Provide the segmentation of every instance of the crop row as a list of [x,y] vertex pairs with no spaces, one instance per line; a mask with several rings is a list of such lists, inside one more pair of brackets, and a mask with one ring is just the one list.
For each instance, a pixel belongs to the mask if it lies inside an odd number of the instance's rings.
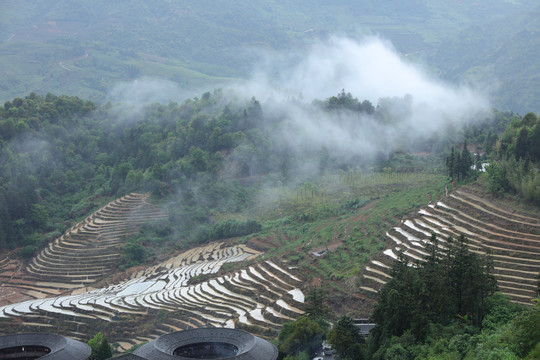
[[390,278],[392,262],[397,260],[400,252],[412,261],[423,261],[427,255],[426,246],[432,234],[437,236],[439,249],[443,251],[447,250],[449,237],[456,238],[463,234],[468,238],[470,250],[480,254],[491,254],[494,264],[494,272],[500,291],[510,296],[514,302],[531,305],[535,294],[540,268],[540,222],[537,216],[523,213],[511,212],[469,191],[461,189],[443,200],[422,209],[412,218],[402,220],[400,225],[388,231],[386,235],[392,245],[379,255],[365,268],[363,290],[376,293]]
[[[10,282],[28,288],[27,295],[31,296],[41,289],[47,294],[52,294],[46,289],[70,289],[87,286],[114,270],[120,257],[120,249],[123,244],[123,239],[137,231],[137,226],[146,221],[166,216],[147,201],[149,194],[139,194],[133,193],[113,201],[101,208],[68,230],[61,236],[53,241],[31,260],[23,273],[11,274],[9,281],[5,278],[11,273],[5,272],[0,279],[4,282]],[[37,282],[38,287],[30,285]]]
[[[52,318],[73,322],[75,318],[81,324],[90,321],[114,322],[124,315],[144,316],[153,311],[164,311],[183,314],[163,322],[169,329],[180,328],[179,321],[194,327],[206,326],[221,327],[244,326],[266,331],[304,312],[297,307],[305,300],[297,285],[302,281],[288,270],[270,261],[255,263],[233,273],[216,275],[225,263],[246,261],[257,257],[260,253],[243,245],[227,246],[215,243],[192,249],[156,266],[143,270],[126,281],[104,288],[77,294],[32,300],[0,307],[0,317],[9,318],[23,318],[22,325],[28,328],[35,324],[48,324]],[[130,343],[129,339],[119,338],[113,340]]]

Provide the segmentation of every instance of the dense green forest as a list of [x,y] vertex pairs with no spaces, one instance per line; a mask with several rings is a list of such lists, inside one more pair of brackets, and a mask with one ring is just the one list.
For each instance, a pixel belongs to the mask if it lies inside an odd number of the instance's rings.
[[[359,167],[371,171],[413,171],[400,158],[408,143],[396,144],[396,153],[384,153],[351,148],[347,156],[324,143],[313,142],[302,148],[282,137],[291,131],[286,107],[279,111],[264,110],[257,99],[243,100],[233,94],[217,90],[179,104],[175,103],[150,105],[135,114],[120,105],[107,104],[99,105],[75,97],[33,94],[7,102],[0,108],[1,158],[0,245],[4,248],[27,246],[26,255],[59,235],[74,222],[85,216],[108,198],[117,197],[133,191],[151,192],[157,197],[165,199],[162,204],[170,215],[168,224],[148,224],[141,233],[142,238],[171,240],[177,238],[200,242],[258,231],[261,226],[252,219],[217,219],[211,214],[240,211],[247,208],[255,198],[257,188],[266,182],[273,184],[300,184],[328,172]],[[387,110],[403,103],[403,98],[384,98],[376,107],[367,100],[361,101],[343,91],[335,96],[308,104],[298,104],[298,100],[290,100],[305,109],[324,114],[323,120],[350,133],[358,132],[363,125],[379,124],[382,135],[400,124],[400,118]],[[456,130],[449,127],[447,132],[439,132],[421,141],[412,140],[414,151],[435,151],[435,158],[443,156],[449,149],[448,137],[456,136]],[[495,133],[500,123],[511,120],[511,114],[495,113],[494,117],[467,129],[461,136],[467,135],[472,141],[486,139],[485,132]],[[486,132],[478,131],[480,125]]]
[[540,175],[538,171],[540,164],[540,119],[533,113],[529,113],[521,118],[515,118],[505,131],[497,142],[492,158],[493,162],[487,167],[488,179],[488,189],[495,194],[516,193],[522,197],[536,204],[540,204]]
[[[350,316],[344,315],[336,320],[324,305],[324,293],[317,289],[313,290],[308,298],[308,314],[284,326],[279,335],[278,341],[281,357],[287,360],[305,360],[317,349],[322,339],[328,339],[341,358],[349,360],[379,359],[536,359],[540,354],[540,307],[538,302],[534,308],[526,309],[519,305],[511,303],[504,295],[496,292],[497,284],[493,275],[493,266],[489,256],[483,257],[469,251],[466,238],[462,236],[449,242],[450,250],[442,257],[436,237],[432,236],[432,244],[428,248],[430,255],[425,262],[410,264],[402,254],[392,269],[392,278],[381,290],[378,303],[372,315],[372,321],[377,324],[366,341]],[[333,321],[334,325],[330,330],[329,321]]]
[[[524,117],[514,116],[507,116],[504,121],[496,120],[489,126],[482,129],[476,126],[465,127],[465,137],[477,144],[481,144],[483,153],[471,154],[466,140],[459,148],[452,146],[449,154],[446,158],[447,173],[451,179],[460,181],[469,178],[473,175],[479,175],[472,170],[479,169],[484,165],[487,173],[485,177],[489,191],[496,195],[513,194],[519,194],[521,198],[537,205],[540,204],[540,178],[537,173],[540,166],[540,119],[533,113],[527,113]],[[507,128],[501,126],[509,121]]]
[[[243,206],[249,198],[249,192],[236,181],[218,180],[226,177],[223,159],[228,152],[241,145],[247,146],[258,140],[263,141],[255,125],[261,121],[260,104],[255,100],[241,106],[218,106],[219,92],[213,95],[206,93],[200,99],[190,100],[181,105],[175,104],[152,106],[137,119],[121,119],[110,104],[99,108],[92,103],[73,97],[48,95],[43,97],[34,94],[5,103],[1,111],[2,157],[2,223],[0,236],[2,247],[39,246],[43,238],[37,235],[47,232],[50,239],[62,233],[70,223],[86,215],[105,198],[118,196],[133,191],[149,191],[159,196],[182,192],[170,218],[187,231],[208,220],[208,208],[231,210]],[[204,240],[215,235],[205,230]],[[240,172],[245,171],[239,161]]]

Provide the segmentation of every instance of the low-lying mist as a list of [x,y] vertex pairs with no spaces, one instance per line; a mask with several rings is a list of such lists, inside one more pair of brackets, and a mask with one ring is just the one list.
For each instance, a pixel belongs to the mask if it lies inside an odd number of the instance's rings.
[[[53,221],[81,216],[94,206],[92,196],[120,196],[133,191],[147,191],[166,197],[172,238],[187,236],[197,239],[209,239],[219,232],[212,227],[222,213],[246,213],[246,217],[254,215],[247,208],[255,204],[260,208],[279,196],[284,184],[291,189],[296,185],[317,182],[319,175],[335,170],[380,165],[395,151],[429,151],[436,138],[448,138],[446,128],[457,129],[462,125],[489,116],[487,99],[472,88],[443,83],[396,52],[390,44],[377,38],[367,38],[357,41],[345,38],[333,38],[292,54],[261,54],[261,60],[250,79],[236,85],[201,94],[196,100],[172,81],[149,78],[118,84],[110,95],[111,104],[100,106],[69,96],[35,95],[5,103],[3,110],[5,134],[0,149],[0,167],[7,180],[0,197],[22,198],[28,193],[24,201],[4,201],[16,205],[5,209],[14,225],[3,233],[37,244],[31,237],[41,224],[23,228],[18,218],[32,223],[32,205],[41,202]],[[241,221],[234,224],[238,229],[252,225]],[[263,182],[269,186],[245,186]],[[29,180],[21,187],[21,179]]]
[[[442,139],[456,141],[461,139],[454,138],[462,126],[490,116],[490,105],[486,96],[469,86],[446,83],[439,79],[422,65],[414,62],[394,49],[391,43],[373,35],[359,39],[333,37],[294,52],[284,53],[261,52],[249,79],[227,87],[220,93],[222,106],[232,103],[245,105],[255,98],[262,111],[263,131],[271,141],[274,153],[281,152],[294,159],[294,166],[299,170],[295,177],[304,178],[317,174],[321,152],[332,162],[339,162],[341,166],[365,166],[387,157],[395,151],[431,151],[430,147]],[[144,118],[140,115],[148,103],[173,101],[181,103],[188,98],[187,93],[169,80],[142,78],[134,82],[118,84],[108,98],[122,105],[117,108],[119,119],[126,119],[130,122]],[[228,159],[234,162],[239,159],[251,169],[260,168],[261,159],[254,156],[252,148],[239,146]],[[329,109],[328,98],[346,96],[351,100],[372,105],[373,111],[359,111],[345,107]],[[278,170],[280,164],[274,164],[262,168]]]
[[[414,151],[418,149],[418,143],[426,140],[450,127],[454,129],[488,116],[490,107],[487,97],[471,87],[445,83],[428,72],[422,65],[413,62],[395,50],[391,43],[378,37],[370,36],[357,40],[344,37],[334,37],[293,53],[260,53],[260,59],[248,80],[225,89],[233,92],[236,98],[250,99],[254,97],[260,102],[266,121],[280,122],[282,126],[273,129],[274,142],[298,155],[306,151],[317,151],[323,148],[333,157],[347,159],[360,157],[366,160],[376,155],[387,155],[398,149]],[[142,78],[131,83],[118,84],[108,98],[123,105],[119,107],[119,118],[136,118],[146,104],[155,102],[184,101],[189,95],[172,82],[162,79]],[[367,100],[376,107],[376,114],[341,111],[329,112],[313,106],[311,102],[335,96],[344,91],[361,102]]]
[[[444,83],[432,75],[418,64],[410,62],[396,51],[389,42],[376,37],[367,37],[358,41],[342,37],[335,37],[313,45],[304,52],[292,54],[264,54],[263,59],[255,69],[250,80],[235,89],[247,97],[255,96],[261,103],[266,117],[280,116],[288,123],[276,137],[287,142],[291,148],[301,151],[307,148],[315,149],[324,147],[332,156],[346,158],[361,156],[366,159],[380,153],[387,155],[397,149],[411,150],[421,141],[427,139],[450,126],[455,128],[478,119],[485,119],[489,112],[489,102],[485,96],[469,87]],[[377,116],[343,111],[335,112],[324,112],[307,105],[317,99],[326,99],[343,91],[360,101],[367,100],[377,107]]]

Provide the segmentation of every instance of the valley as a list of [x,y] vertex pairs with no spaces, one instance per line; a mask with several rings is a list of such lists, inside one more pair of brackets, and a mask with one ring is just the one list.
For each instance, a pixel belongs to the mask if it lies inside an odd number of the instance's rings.
[[[540,53],[540,8],[537,0],[443,1],[250,1],[156,1],[6,0],[0,13],[0,244],[0,334],[56,333],[92,351],[91,359],[149,356],[155,344],[195,333],[253,334],[243,338],[263,341],[273,360],[309,360],[330,353],[342,360],[431,360],[540,359],[540,118],[538,57]],[[228,343],[193,343],[202,353],[225,346],[229,358],[243,358],[249,352]],[[0,358],[16,351],[56,351],[42,342],[0,349]],[[191,345],[167,350],[172,354],[191,352]]]
[[[127,233],[136,231],[137,224],[155,217],[166,216],[148,201],[148,194],[130,194],[107,204],[67,231],[24,265],[18,260],[5,257],[0,264],[2,277],[0,319],[4,333],[59,330],[64,335],[83,340],[96,328],[102,329],[115,345],[116,351],[121,352],[172,331],[209,326],[239,328],[264,336],[275,336],[283,323],[293,320],[304,313],[305,297],[314,284],[334,293],[328,299],[342,303],[333,310],[352,312],[365,317],[379,290],[391,278],[390,270],[400,251],[413,263],[424,260],[428,254],[425,248],[432,234],[437,234],[439,251],[443,257],[449,237],[468,236],[471,251],[492,256],[499,289],[517,303],[530,306],[535,295],[537,274],[540,270],[540,218],[537,211],[518,209],[519,204],[501,203],[493,199],[475,183],[445,193],[440,191],[435,198],[423,196],[428,202],[391,226],[380,223],[389,247],[373,251],[360,271],[339,276],[339,266],[325,274],[328,257],[337,256],[353,244],[334,232],[346,234],[351,225],[360,232],[377,207],[377,200],[338,220],[328,219],[335,223],[323,247],[313,236],[307,244],[302,239],[289,238],[281,241],[304,244],[295,251],[287,250],[287,243],[265,240],[265,235],[252,237],[222,240],[191,248],[156,264],[131,268],[121,273],[114,272]],[[350,279],[355,279],[356,286],[350,287]],[[336,299],[351,291],[344,299]]]

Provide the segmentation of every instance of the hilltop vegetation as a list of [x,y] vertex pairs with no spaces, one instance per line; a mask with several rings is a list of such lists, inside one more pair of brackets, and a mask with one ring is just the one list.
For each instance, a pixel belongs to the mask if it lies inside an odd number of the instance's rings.
[[492,157],[493,163],[487,168],[488,176],[488,188],[493,194],[516,193],[537,205],[540,204],[540,176],[539,172],[540,164],[540,119],[533,113],[528,113],[522,118],[516,118],[507,128],[496,145],[496,149]]
[[[121,196],[133,191],[145,191],[167,200],[164,204],[169,214],[168,222],[146,227],[143,236],[169,239],[183,238],[187,241],[205,241],[225,236],[236,236],[259,230],[260,225],[241,216],[237,219],[229,219],[218,214],[242,213],[257,201],[255,189],[265,184],[277,188],[286,185],[299,186],[303,198],[310,194],[312,199],[320,199],[319,181],[308,182],[325,174],[356,167],[367,169],[373,165],[402,172],[414,170],[414,165],[395,164],[381,155],[377,161],[371,154],[340,159],[340,154],[322,145],[300,150],[280,138],[281,129],[288,125],[280,113],[265,116],[261,104],[255,99],[244,101],[216,91],[180,104],[152,105],[138,113],[124,112],[128,109],[109,104],[99,106],[75,97],[33,94],[6,102],[0,110],[2,168],[0,245],[6,248],[25,246],[36,248],[53,238],[108,199]],[[399,124],[398,119],[389,121],[382,106],[377,111],[368,101],[360,102],[349,94],[342,93],[335,97],[305,106],[339,116],[344,111],[372,117],[389,129]],[[346,122],[338,125],[355,131],[362,122]],[[429,143],[415,145],[419,151],[435,146],[431,138]],[[370,200],[368,196],[351,205],[358,207]],[[428,157],[427,161],[438,161]]]
[[[40,241],[32,234],[56,230],[55,234],[61,233],[67,226],[63,223],[68,219],[77,220],[96,207],[102,197],[121,195],[133,190],[150,191],[162,196],[171,192],[184,191],[171,219],[188,232],[201,222],[208,222],[208,209],[221,206],[223,211],[232,210],[244,205],[249,198],[247,190],[234,181],[217,181],[218,176],[223,170],[223,155],[241,144],[247,145],[260,134],[253,132],[260,108],[256,101],[240,106],[215,108],[219,98],[207,93],[200,99],[186,102],[182,106],[172,103],[168,106],[156,105],[139,117],[119,119],[115,110],[109,106],[96,109],[95,104],[72,97],[48,95],[44,97],[33,94],[25,98],[6,102],[2,110],[2,172],[3,176],[2,194],[2,242],[2,246],[38,245]],[[205,112],[209,109],[215,109],[212,118]],[[191,187],[196,183],[197,189]]]

